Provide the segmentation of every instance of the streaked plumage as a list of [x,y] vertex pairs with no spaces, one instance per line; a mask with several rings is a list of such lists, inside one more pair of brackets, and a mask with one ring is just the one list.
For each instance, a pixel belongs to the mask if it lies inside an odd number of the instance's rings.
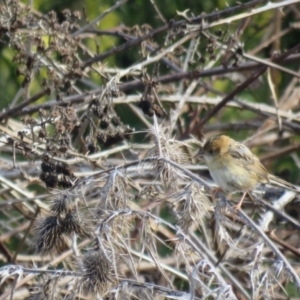
[[266,184],[271,182],[291,190],[298,190],[295,186],[275,176],[269,174],[258,158],[258,157],[253,154],[249,148],[242,144],[225,135],[220,135],[211,138],[206,142],[201,153],[202,156],[207,165],[212,178],[225,192],[229,192],[240,191],[245,193],[255,188],[258,183]]

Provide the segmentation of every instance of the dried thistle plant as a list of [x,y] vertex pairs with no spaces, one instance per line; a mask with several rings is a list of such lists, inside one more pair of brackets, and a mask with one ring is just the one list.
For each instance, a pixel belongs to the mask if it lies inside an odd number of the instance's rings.
[[64,214],[68,212],[72,208],[74,204],[74,200],[71,196],[66,193],[64,194],[60,194],[52,199],[52,202],[50,207],[50,211],[57,215]]
[[59,216],[51,215],[44,215],[46,216],[40,217],[36,220],[34,228],[35,238],[35,246],[36,252],[44,254],[56,252],[60,253],[64,251],[69,248],[70,243],[68,237],[64,231],[64,227],[61,220]]
[[198,227],[201,222],[213,211],[213,208],[206,193],[203,188],[200,187],[198,183],[192,182],[185,187],[181,190],[171,195],[168,201],[172,204],[174,213],[178,221],[178,224],[182,230],[186,233],[190,230],[192,231],[194,230],[193,225]]
[[[170,133],[167,128],[163,129],[156,122],[152,128],[149,133],[154,141],[155,145],[149,152],[148,156],[163,157],[179,164],[183,164],[188,161],[187,156],[182,147],[188,147],[183,143],[181,143],[170,137]],[[183,178],[184,176],[180,171],[170,165],[165,163],[161,161],[157,161],[154,165],[163,183],[165,184],[166,188],[174,189],[178,185],[180,185],[180,178]],[[153,119],[156,120],[156,118]]]
[[62,220],[62,223],[63,231],[67,233],[75,233],[81,237],[91,237],[92,235],[90,228],[89,222],[85,221],[78,211],[74,206],[73,208],[68,210],[64,216]]
[[91,293],[94,295],[105,295],[116,283],[116,276],[114,266],[115,262],[113,261],[113,257],[108,249],[103,250],[101,249],[95,249],[88,252],[78,258],[78,266],[81,273],[82,271],[81,288],[86,292]]
[[42,282],[41,284],[30,287],[30,291],[31,297],[30,295],[29,300],[42,300],[40,299],[46,300],[59,299],[57,300],[63,299],[60,294],[60,290],[58,286],[57,285],[57,280],[52,278],[43,278]]
[[[0,299],[101,299],[105,300],[164,299],[249,299],[297,298],[300,282],[297,266],[299,252],[297,195],[282,191],[278,193],[263,193],[255,203],[247,203],[239,213],[233,210],[226,194],[221,192],[211,197],[212,182],[205,166],[195,161],[194,155],[201,143],[188,140],[193,134],[200,140],[223,131],[255,148],[268,167],[281,170],[286,164],[290,177],[299,178],[298,137],[299,101],[298,73],[290,68],[290,61],[297,67],[299,44],[289,48],[292,35],[296,36],[298,9],[292,0],[266,4],[256,0],[203,14],[201,6],[170,12],[171,7],[150,0],[157,17],[149,13],[149,24],[122,25],[104,30],[107,15],[118,10],[112,17],[121,24],[133,23],[121,18],[128,9],[134,18],[135,7],[125,0],[116,1],[92,21],[88,5],[82,12],[68,10],[39,13],[17,0],[0,1],[1,65],[3,69],[0,82],[3,92],[0,104],[1,195],[0,204],[0,259],[4,266],[0,268]],[[275,55],[268,51],[281,49],[284,53]],[[133,127],[139,129],[133,137]],[[256,206],[264,204],[264,211]],[[17,71],[8,77],[11,69]],[[31,245],[37,250],[33,255]],[[276,13],[279,7],[284,13]],[[246,92],[251,86],[251,95]]]

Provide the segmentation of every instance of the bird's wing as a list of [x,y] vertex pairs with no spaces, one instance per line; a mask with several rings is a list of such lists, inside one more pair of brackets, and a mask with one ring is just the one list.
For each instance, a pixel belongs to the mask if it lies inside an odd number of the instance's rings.
[[249,148],[242,144],[238,142],[235,143],[229,148],[228,153],[233,157],[237,159],[240,159],[247,162],[249,164],[253,164],[257,161],[259,161],[259,159],[253,154]]
[[273,175],[269,175],[269,178],[272,184],[274,184],[278,186],[286,188],[293,191],[297,191],[299,194],[300,190],[292,184],[280,178]]
[[233,146],[229,148],[228,153],[230,155],[238,161],[247,171],[256,173],[259,178],[261,183],[265,183],[269,182],[268,176],[268,172],[257,157],[253,154],[249,148],[242,144],[238,142],[236,142]]

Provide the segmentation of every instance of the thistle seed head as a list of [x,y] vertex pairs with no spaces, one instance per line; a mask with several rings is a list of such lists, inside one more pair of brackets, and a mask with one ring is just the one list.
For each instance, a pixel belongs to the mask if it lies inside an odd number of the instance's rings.
[[102,294],[108,291],[115,283],[113,260],[108,250],[104,252],[104,251],[99,249],[88,252],[84,255],[79,258],[79,267],[83,274],[82,281],[83,287],[89,292],[93,293],[97,292]]
[[55,251],[60,253],[68,249],[68,244],[69,244],[67,236],[63,233],[61,222],[59,217],[55,216],[48,216],[39,218],[36,222],[34,230],[35,232],[35,248],[37,252],[42,254],[51,253]]

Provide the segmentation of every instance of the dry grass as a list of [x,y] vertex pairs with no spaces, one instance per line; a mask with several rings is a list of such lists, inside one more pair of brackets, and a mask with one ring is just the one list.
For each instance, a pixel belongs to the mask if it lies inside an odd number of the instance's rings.
[[[178,14],[179,20],[155,28],[138,23],[133,29],[122,26],[101,32],[94,25],[105,15],[128,3],[122,0],[87,25],[78,12],[64,11],[62,22],[53,11],[43,15],[16,1],[0,3],[0,32],[3,43],[15,50],[11,62],[23,82],[10,106],[0,113],[1,170],[0,175],[1,200],[0,225],[0,299],[281,299],[296,299],[300,284],[298,260],[300,255],[298,195],[294,192],[268,187],[255,193],[255,202],[245,201],[242,211],[236,213],[231,204],[241,196],[218,194],[216,198],[211,197],[212,182],[205,166],[196,161],[194,157],[205,137],[221,132],[246,138],[245,143],[260,155],[266,166],[287,179],[299,177],[299,159],[296,152],[299,148],[299,72],[288,63],[298,64],[300,44],[290,46],[285,52],[261,59],[263,47],[272,46],[278,51],[287,34],[296,34],[297,23],[288,28],[278,26],[287,16],[296,22],[300,12],[292,0],[258,5],[258,0],[195,18],[186,11]],[[269,23],[259,27],[261,39],[254,49],[243,49],[242,34],[255,25],[255,17],[269,17]],[[120,43],[101,54],[92,53],[85,40],[100,39],[104,35],[113,35]],[[121,69],[117,64],[111,68],[103,61],[110,56],[123,57],[130,48],[136,63]],[[262,84],[267,86],[267,93],[274,102],[259,96]],[[158,15],[164,20],[158,4],[152,2]],[[279,6],[284,11],[284,16],[277,14]],[[241,92],[252,91],[243,99]],[[234,30],[223,27],[230,22]],[[284,86],[278,79],[279,73],[285,82]],[[220,81],[229,87],[219,88]],[[292,172],[283,173],[285,166]],[[136,130],[126,122],[141,128]]]

